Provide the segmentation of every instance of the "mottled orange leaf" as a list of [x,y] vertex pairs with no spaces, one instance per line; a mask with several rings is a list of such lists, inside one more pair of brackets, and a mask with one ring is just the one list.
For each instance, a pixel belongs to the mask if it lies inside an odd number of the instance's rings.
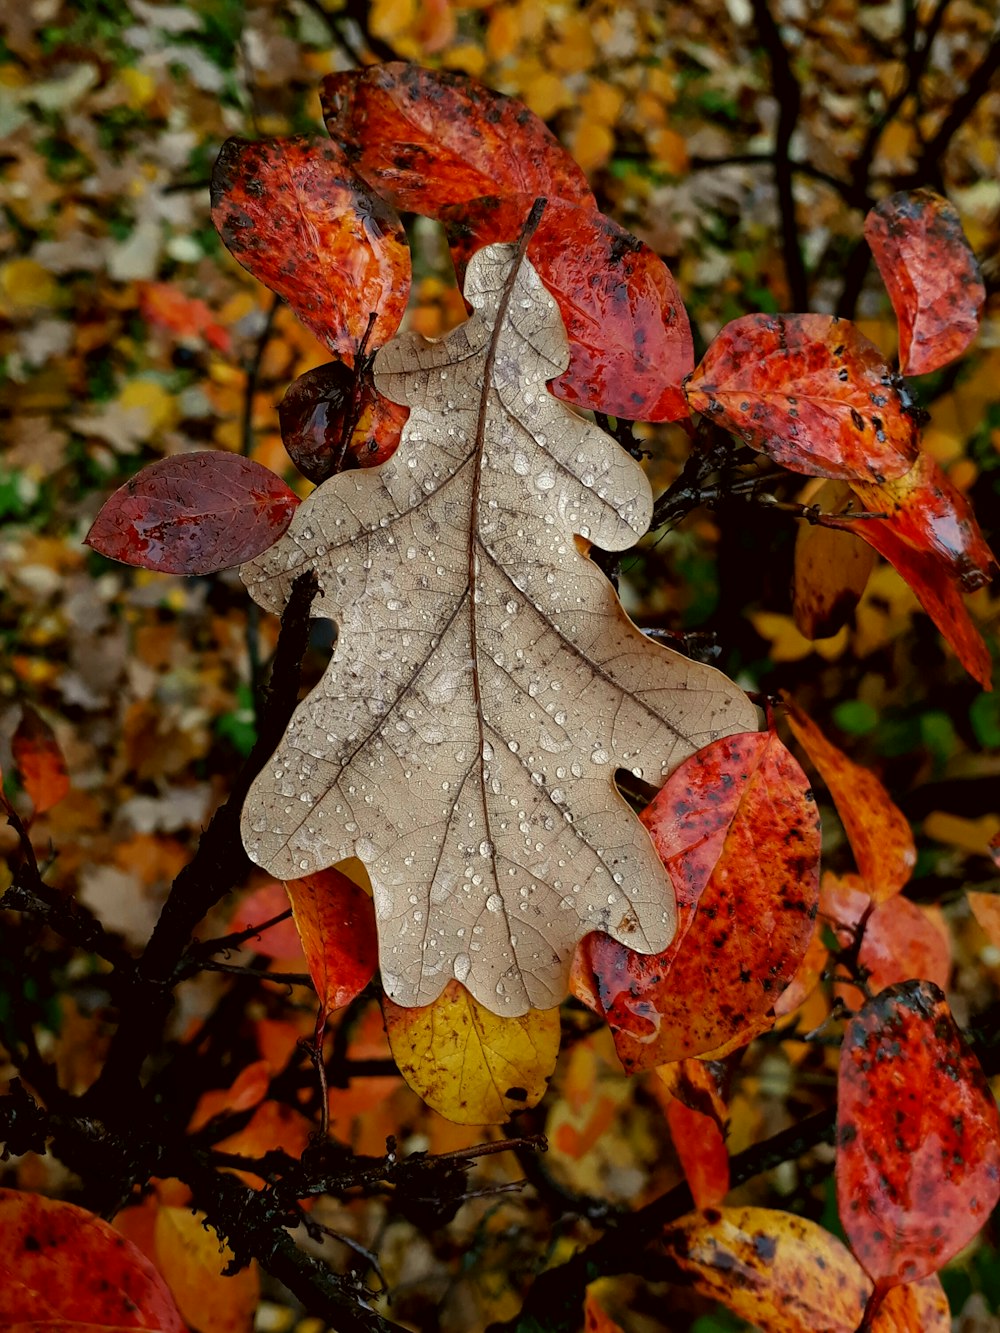
[[782,316],[755,314],[741,317],[723,328],[686,385],[688,404],[790,470],[827,477],[881,480],[904,475],[917,455],[917,424],[905,408],[893,372],[877,348],[848,321],[820,314]]
[[[913,979],[927,979],[945,990],[951,974],[951,949],[948,934],[914,903],[898,895],[874,907],[867,919],[858,956],[859,965],[868,971],[868,986],[874,994],[896,983]],[[842,945],[851,946],[858,926],[872,901],[859,877],[851,876],[837,877],[827,871],[821,881],[820,914],[830,921]],[[857,1008],[865,1001],[858,987],[846,982],[839,982],[835,991],[850,1008]]]
[[70,786],[64,757],[51,726],[29,705],[23,705],[21,717],[11,742],[12,755],[22,784],[33,804],[35,816],[45,813],[66,796]]
[[211,1089],[201,1094],[189,1126],[191,1133],[199,1130],[217,1115],[248,1110],[258,1105],[267,1094],[273,1072],[268,1062],[262,1059],[251,1063],[243,1068],[229,1087],[225,1089]]
[[897,192],[877,204],[866,216],[864,232],[890,297],[899,325],[901,371],[907,375],[921,375],[936,370],[961,356],[978,334],[986,295],[978,263],[964,232],[957,212],[947,199],[928,189]]
[[321,1024],[326,1015],[349,1003],[372,979],[379,961],[374,908],[371,896],[334,866],[311,875],[285,883],[308,966],[321,1006]]
[[[874,550],[860,541],[855,533],[817,523],[802,522],[797,526],[792,589],[793,616],[799,631],[808,639],[831,638],[849,621],[866,585],[875,561]],[[814,479],[798,498],[801,503],[816,506],[821,512],[839,514],[852,502],[853,492],[844,481]]]
[[789,724],[793,733],[824,780],[839,814],[866,887],[875,902],[882,902],[898,893],[911,876],[917,858],[912,831],[904,815],[892,801],[883,784],[874,773],[854,763],[826,738],[819,729],[787,694],[783,694]]
[[464,75],[401,62],[392,62],[328,76],[323,82],[321,96],[327,128],[367,184],[399,209],[436,217],[442,207],[491,194],[542,196],[591,205],[594,200],[584,173],[540,119],[519,102],[483,87]]
[[[352,368],[342,361],[335,361],[308,371],[294,380],[277,407],[283,443],[294,464],[303,475],[319,484],[345,465],[375,466],[383,462],[396,450],[409,410],[380,395],[367,378],[358,384]],[[357,413],[356,426],[345,442],[344,437],[348,415]]]
[[702,748],[677,768],[642,817],[673,883],[678,902],[678,930],[671,947],[657,955],[638,955],[604,935],[594,933],[583,942],[582,951],[596,977],[598,994],[624,1068],[631,1073],[704,1052],[734,1049],[773,1024],[773,1004],[798,967],[811,937],[818,901],[819,822],[806,775],[773,732],[738,734]]
[[341,148],[321,137],[304,137],[258,142],[230,139],[222,146],[212,175],[212,218],[224,243],[237,260],[270,289],[285,298],[302,322],[329,348],[348,360],[358,351],[368,331],[370,314],[376,315],[366,346],[369,351],[382,345],[395,333],[407,303],[410,285],[410,260],[405,234],[395,210],[356,176]]
[[158,1333],[185,1333],[185,1324],[163,1280],[146,1257],[132,1244],[101,1219],[70,1203],[0,1188],[0,1327],[32,1330],[85,1325],[107,1329],[146,1329]]
[[823,939],[822,925],[817,920],[805,954],[791,981],[774,1004],[775,1015],[779,1018],[790,1015],[804,1003],[819,983],[829,958],[829,951]]
[[173,283],[154,281],[136,283],[140,312],[147,322],[183,338],[197,338],[227,356],[232,353],[232,341],[229,331],[218,322],[213,311],[203,300],[188,295]]
[[[526,253],[559,306],[570,342],[570,366],[548,385],[556,396],[575,405],[631,420],[655,421],[676,420],[689,415],[680,383],[695,364],[690,326],[678,287],[663,261],[646,245],[595,208],[550,199]],[[532,198],[527,195],[486,198],[442,212],[460,283],[471,255],[489,243],[516,240]]]
[[251,1333],[260,1295],[260,1282],[256,1261],[231,1276],[223,1276],[223,1270],[233,1257],[232,1252],[206,1224],[205,1214],[185,1208],[161,1206],[156,1212],[154,1238],[157,1268],[167,1283],[184,1320],[199,1333]]
[[[218,1151],[252,1157],[263,1157],[268,1151],[280,1150],[294,1158],[300,1157],[311,1137],[315,1126],[301,1112],[271,1098],[260,1104],[247,1124],[241,1129],[218,1141],[214,1146]],[[267,1182],[251,1172],[234,1172],[242,1180],[254,1188],[263,1189]]]
[[1000,894],[969,890],[967,896],[971,908],[978,922],[994,947],[1000,948]]
[[169,456],[146,466],[108,497],[85,538],[86,544],[110,559],[164,573],[193,575],[210,573],[239,564],[264,552],[284,533],[300,500],[275,473],[248,458],[222,451],[210,450]]
[[516,1112],[536,1105],[542,1099],[557,1059],[560,1036],[559,1010],[532,1010],[517,1018],[502,1018],[485,1009],[453,978],[434,1003],[414,1008],[398,1006],[386,996],[383,1000],[383,1014],[392,1055],[408,1084],[433,1108],[446,1118],[459,1124],[503,1124]]
[[1000,1115],[981,1068],[960,1034],[939,988],[929,981],[913,980],[887,988],[867,1003],[848,1025],[842,1047],[838,1085],[837,1194],[841,1219],[855,1254],[876,1284],[872,1309],[890,1287],[935,1273],[978,1232],[1000,1197]]

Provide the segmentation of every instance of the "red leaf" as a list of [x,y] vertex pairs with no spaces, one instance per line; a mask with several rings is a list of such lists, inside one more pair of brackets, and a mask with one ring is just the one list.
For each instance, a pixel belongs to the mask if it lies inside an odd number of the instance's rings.
[[218,450],[171,456],[146,466],[106,501],[84,541],[104,556],[140,567],[173,574],[207,574],[248,561],[269,548],[285,530],[300,499],[270,470],[241,456]]
[[185,1326],[164,1282],[140,1251],[103,1221],[72,1204],[0,1188],[0,1327],[23,1325],[32,1328],[87,1325],[154,1330],[158,1333],[185,1333]]
[[945,198],[928,189],[896,193],[881,201],[866,217],[864,232],[892,302],[899,326],[901,370],[907,375],[927,374],[958,358],[977,336],[985,300],[985,290],[976,258],[964,234],[958,213]]
[[721,1204],[730,1188],[729,1158],[725,1140],[726,1116],[720,1085],[726,1076],[725,1066],[715,1062],[687,1059],[657,1068],[658,1079],[673,1093],[666,1107],[666,1115],[676,1151],[697,1208],[704,1209]]
[[[569,338],[571,358],[568,369],[548,385],[555,396],[579,406],[630,420],[656,421],[675,420],[689,416],[680,383],[693,367],[693,346],[688,318],[678,288],[666,265],[651,249],[594,208],[550,199],[526,253],[558,304]],[[442,212],[460,282],[472,253],[490,243],[516,240],[533,198],[520,194],[509,198],[486,198]]]
[[739,734],[707,745],[678,767],[642,816],[670,876],[678,899],[678,930],[673,944],[661,955],[638,955],[604,935],[588,935],[581,950],[596,976],[599,997],[625,1070],[632,1072],[704,1052],[734,1049],[773,1024],[772,1005],[795,972],[808,946],[818,902],[819,824],[807,777],[773,732]]
[[908,821],[891,799],[883,784],[874,773],[854,763],[826,738],[818,728],[787,694],[782,693],[790,727],[825,782],[842,821],[865,886],[875,902],[882,902],[898,893],[911,876],[916,860],[915,842]]
[[32,707],[25,705],[17,728],[11,741],[12,755],[24,788],[33,803],[35,816],[41,815],[53,807],[68,793],[70,785],[64,758],[52,728]]
[[213,220],[225,245],[239,262],[270,289],[285,298],[303,323],[333,351],[349,359],[360,347],[372,312],[378,313],[367,344],[370,350],[382,345],[395,333],[407,303],[410,285],[410,261],[405,235],[395,210],[357,178],[340,148],[323,138],[303,137],[254,143],[232,138],[223,145],[214,168],[211,187]]
[[[346,414],[351,411],[356,382],[354,371],[342,361],[334,361],[305,372],[290,385],[278,407],[283,443],[296,468],[306,477],[318,484],[336,472],[341,450]],[[390,457],[399,443],[401,430],[409,414],[409,408],[393,403],[378,392],[366,379],[357,389],[359,396],[357,424],[347,444],[346,465],[376,466]]]
[[881,480],[900,476],[909,470],[917,453],[917,425],[905,409],[893,372],[877,348],[848,321],[820,314],[784,315],[746,315],[723,327],[687,384],[687,403],[790,470],[827,477]]
[[325,1016],[349,1003],[371,980],[379,961],[374,907],[370,896],[337,868],[331,867],[313,875],[285,882],[309,970]]
[[141,314],[146,321],[178,336],[199,338],[225,356],[232,352],[232,342],[228,330],[217,321],[211,308],[202,300],[187,295],[172,283],[162,282],[140,282],[137,286]]
[[837,1194],[841,1219],[855,1254],[876,1283],[876,1297],[892,1286],[936,1272],[977,1234],[1000,1196],[1000,1116],[977,1060],[965,1044],[937,985],[913,980],[889,988],[867,1003],[847,1027],[841,1054],[838,1090]]
[[327,76],[320,94],[330,137],[342,144],[350,161],[370,186],[399,209],[436,217],[444,206],[495,194],[518,194],[530,197],[543,196],[591,206],[594,201],[584,173],[541,120],[521,103],[483,87],[462,74],[424,68],[404,62],[395,62]]
[[[241,899],[228,924],[228,932],[238,933],[254,925],[262,924],[292,908],[284,884],[280,881],[270,879]],[[251,937],[243,946],[267,959],[299,959],[302,953],[300,938],[291,915],[286,919],[268,928],[258,937]]]

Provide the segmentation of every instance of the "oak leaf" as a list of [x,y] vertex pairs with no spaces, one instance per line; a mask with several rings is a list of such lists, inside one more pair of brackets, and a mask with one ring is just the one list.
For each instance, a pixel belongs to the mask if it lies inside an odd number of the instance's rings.
[[250,856],[279,878],[299,878],[357,853],[373,881],[384,990],[403,1007],[430,1004],[454,977],[485,1007],[509,1017],[563,1000],[574,947],[588,931],[601,930],[644,952],[663,950],[675,930],[673,895],[649,837],[613,785],[618,766],[657,783],[700,746],[756,725],[756,710],[720,673],[649,642],[627,618],[611,586],[578,546],[576,536],[613,551],[625,548],[647,529],[653,507],[648,483],[638,466],[602,432],[549,394],[544,385],[568,365],[568,341],[554,300],[513,246],[484,247],[470,262],[465,294],[475,314],[436,344],[410,333],[377,353],[376,388],[411,408],[398,452],[381,467],[332,476],[303,503],[283,539],[241,571],[259,604],[280,611],[296,575],[313,568],[321,586],[312,611],[338,622],[338,640],[325,677],[295,712],[284,739],[244,804],[243,837]]

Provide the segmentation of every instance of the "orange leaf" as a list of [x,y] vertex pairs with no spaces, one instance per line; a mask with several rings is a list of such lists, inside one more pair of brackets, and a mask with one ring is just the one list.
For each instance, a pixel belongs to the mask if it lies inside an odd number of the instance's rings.
[[[259,1105],[246,1126],[214,1145],[218,1151],[254,1157],[262,1156],[269,1151],[280,1149],[293,1158],[300,1157],[308,1142],[314,1127],[303,1114],[273,1099],[268,1099]],[[258,1189],[265,1188],[265,1181],[251,1172],[234,1172],[240,1179]]]
[[825,477],[882,480],[907,473],[917,454],[917,423],[905,409],[893,372],[877,348],[848,321],[820,314],[788,315],[746,315],[724,326],[685,386],[689,407],[737,434],[748,444],[791,470]]
[[773,1024],[773,1004],[795,972],[807,948],[818,903],[819,823],[806,775],[773,732],[739,734],[705,746],[678,767],[642,816],[673,883],[678,902],[678,931],[670,948],[658,955],[638,955],[604,935],[589,935],[581,947],[596,977],[600,1001],[625,1070],[633,1072],[704,1052],[733,1050]]
[[137,287],[141,314],[146,321],[181,337],[197,337],[224,355],[231,355],[232,343],[228,330],[217,321],[212,310],[203,300],[189,296],[170,282],[138,282]]
[[909,824],[874,773],[854,763],[829,741],[787,694],[783,694],[789,725],[826,784],[842,821],[861,875],[873,900],[877,903],[894,896],[910,878],[916,859],[915,843]]
[[352,361],[368,331],[370,311],[377,312],[366,347],[373,351],[394,335],[407,304],[410,285],[410,260],[405,234],[395,210],[356,176],[340,147],[320,137],[303,137],[259,142],[228,139],[221,149],[212,174],[212,218],[226,247],[245,268],[273,291],[285,298],[300,319],[327,347]]
[[945,198],[928,189],[896,193],[879,202],[866,216],[864,232],[892,302],[900,329],[900,365],[905,375],[924,375],[950,363],[962,354],[977,336],[986,294],[978,264],[963,231],[958,213]]
[[332,138],[343,145],[360,176],[398,209],[436,217],[442,207],[488,195],[517,193],[591,205],[594,201],[584,173],[540,119],[519,102],[485,88],[463,75],[401,62],[392,62],[326,77],[321,94],[326,124]]
[[185,1325],[162,1278],[142,1253],[107,1223],[72,1204],[0,1188],[0,1327],[21,1326],[28,1329],[80,1328],[85,1325],[107,1329],[146,1329],[161,1333],[185,1333]]
[[584,1333],[623,1333],[622,1327],[607,1314],[592,1291],[588,1288],[585,1298],[584,1313],[585,1318]]
[[[865,588],[875,560],[874,550],[860,541],[854,533],[816,523],[803,522],[798,525],[794,558],[793,591],[793,614],[797,629],[808,639],[831,638],[848,622]],[[841,513],[853,496],[846,482],[816,479],[805,488],[799,499],[802,504],[816,505],[824,513]]]
[[69,792],[69,781],[63,755],[51,727],[33,708],[24,704],[21,718],[11,742],[12,754],[23,786],[33,803],[36,816],[44,813],[57,804]]
[[260,1286],[257,1266],[255,1262],[231,1276],[223,1276],[223,1270],[233,1257],[231,1251],[207,1225],[204,1214],[185,1208],[161,1207],[157,1210],[154,1233],[157,1267],[169,1286],[183,1318],[200,1333],[250,1333],[259,1301]]
[[331,867],[310,876],[285,882],[310,973],[324,1013],[328,1014],[348,1004],[372,979],[378,963],[378,950],[374,909],[370,895],[335,867]]
[[703,1210],[721,1203],[729,1191],[730,1180],[729,1159],[724,1136],[715,1120],[689,1107],[674,1097],[668,1104],[666,1114],[673,1142],[696,1207]]
[[813,992],[820,981],[828,960],[829,952],[824,942],[821,925],[817,921],[802,961],[788,985],[778,998],[774,1007],[777,1018],[788,1016],[798,1009]]
[[876,1284],[874,1306],[890,1287],[936,1272],[978,1232],[1000,1196],[1000,1115],[978,1063],[964,1042],[939,988],[928,981],[910,981],[888,988],[866,1004],[847,1027],[841,1053],[838,1088],[837,1193],[841,1219],[855,1253]]

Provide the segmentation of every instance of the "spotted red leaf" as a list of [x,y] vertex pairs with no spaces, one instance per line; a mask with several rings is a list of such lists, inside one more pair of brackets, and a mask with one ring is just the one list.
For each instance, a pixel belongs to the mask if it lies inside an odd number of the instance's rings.
[[734,1049],[773,1024],[773,1003],[794,974],[809,944],[818,903],[819,822],[806,775],[773,732],[739,734],[705,746],[678,767],[642,816],[673,883],[678,903],[678,930],[672,945],[659,955],[638,955],[604,935],[588,935],[580,952],[596,977],[597,995],[625,1069],[632,1072],[704,1052]]
[[[526,253],[559,306],[570,342],[570,366],[548,386],[557,397],[582,407],[631,420],[659,421],[680,419],[689,415],[680,383],[693,367],[693,344],[687,315],[677,285],[663,261],[647,246],[594,208],[550,199]],[[487,198],[442,212],[460,282],[471,254],[490,243],[516,240],[532,197],[523,195],[506,198]]]
[[960,357],[977,335],[985,301],[985,290],[977,260],[964,234],[958,213],[945,198],[928,189],[891,194],[867,214],[864,232],[891,300],[899,324],[901,369],[905,375],[921,375],[935,370]]
[[11,742],[12,755],[23,786],[32,801],[36,816],[48,811],[67,794],[70,785],[64,757],[51,727],[34,709],[27,705],[22,708],[22,716]]
[[407,304],[410,285],[410,260],[405,234],[394,210],[355,174],[338,146],[318,137],[304,137],[258,142],[230,139],[222,147],[212,173],[212,219],[225,245],[239,262],[270,289],[285,298],[303,323],[331,350],[351,359],[364,338],[372,311],[377,314],[366,346],[373,350],[394,335]]
[[[379,393],[367,378],[358,385],[353,369],[342,361],[335,361],[311,369],[293,381],[277,407],[283,442],[292,461],[302,474],[318,484],[346,465],[375,466],[385,461],[394,452],[409,413],[409,408],[394,403]],[[357,424],[344,446],[345,418],[354,406],[353,395],[357,391]]]
[[864,1006],[847,1027],[841,1053],[838,1088],[837,1193],[841,1220],[857,1258],[876,1283],[875,1305],[890,1287],[934,1273],[974,1237],[1000,1198],[1000,1123],[996,1103],[975,1057],[964,1042],[939,988],[929,981],[912,980],[887,988]]
[[136,1246],[113,1230],[109,1224],[72,1204],[12,1190],[0,1190],[0,1327],[33,1330],[68,1328],[143,1329],[156,1333],[185,1333],[185,1326],[163,1279]]
[[148,465],[110,496],[101,509],[86,538],[86,543],[103,555],[139,567],[174,574],[206,574],[243,563],[266,551],[284,532],[300,499],[269,469],[238,455],[217,450],[173,456]]
[[917,455],[917,424],[906,409],[891,368],[874,345],[850,322],[822,314],[788,315],[752,314],[736,319],[722,329],[686,385],[688,405],[741,437],[745,442],[793,471],[833,478],[879,480],[901,476],[908,471]]
[[485,88],[464,75],[399,61],[327,76],[321,94],[327,127],[333,139],[343,146],[354,167],[373,189],[400,209],[434,217],[447,205],[498,193],[543,196],[591,205],[594,201],[584,173],[540,119],[519,102]]

